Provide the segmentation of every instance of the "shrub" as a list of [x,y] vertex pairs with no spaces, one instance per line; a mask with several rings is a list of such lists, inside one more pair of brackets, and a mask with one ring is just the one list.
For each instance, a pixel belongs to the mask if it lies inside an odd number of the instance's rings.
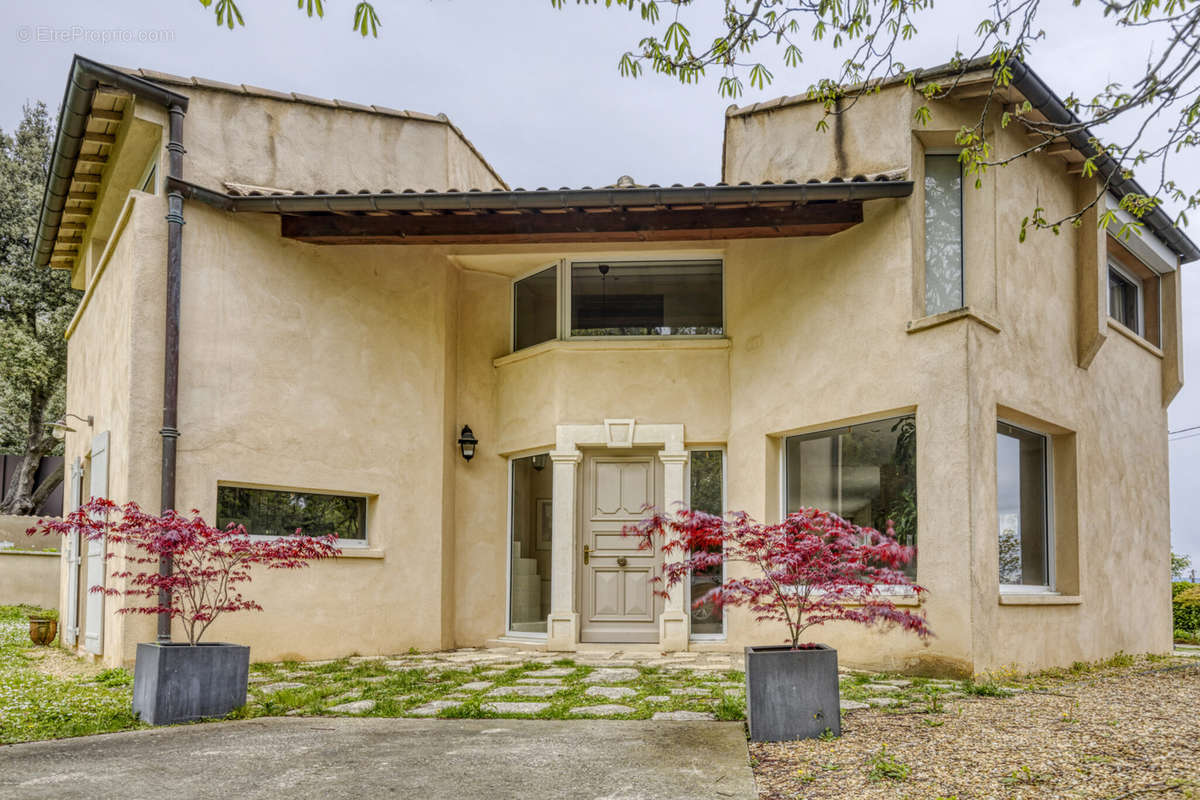
[[1172,604],[1173,610],[1173,627],[1177,630],[1182,630],[1200,636],[1200,584],[1185,584],[1182,589],[1175,593]]
[[692,603],[695,609],[710,603],[719,611],[726,605],[748,607],[758,621],[774,621],[786,624],[792,649],[801,648],[800,637],[808,628],[834,621],[899,627],[923,638],[931,635],[924,615],[901,609],[886,595],[875,590],[880,586],[904,586],[919,595],[926,590],[911,583],[901,568],[912,559],[916,550],[898,543],[890,527],[887,534],[851,523],[837,515],[806,507],[774,525],[757,523],[744,512],[733,512],[725,518],[686,508],[671,517],[657,512],[623,532],[640,537],[643,550],[660,546],[665,558],[662,575],[653,579],[664,586],[658,593],[665,596],[672,587],[689,582],[692,575],[716,572],[723,563],[743,562],[757,569],[754,577],[729,577]]
[[[272,569],[295,569],[305,567],[312,560],[330,557],[339,553],[334,535],[315,537],[300,534],[253,541],[242,526],[231,524],[224,529],[209,526],[195,510],[190,518],[171,510],[159,516],[143,512],[135,502],[122,506],[103,498],[94,498],[62,519],[43,519],[26,532],[65,535],[78,531],[86,541],[105,541],[111,545],[104,556],[109,559],[122,555],[127,568],[110,571],[110,577],[128,588],[90,587],[89,591],[111,596],[143,598],[150,604],[118,607],[117,613],[166,614],[181,621],[190,644],[195,645],[221,613],[263,609],[260,605],[239,593],[237,585],[251,581],[250,567],[257,565]],[[166,575],[159,572],[161,564],[171,565]]]
[[29,610],[28,615],[27,615],[29,619],[48,620],[58,621],[59,617],[58,611],[55,609],[45,609],[38,608]]

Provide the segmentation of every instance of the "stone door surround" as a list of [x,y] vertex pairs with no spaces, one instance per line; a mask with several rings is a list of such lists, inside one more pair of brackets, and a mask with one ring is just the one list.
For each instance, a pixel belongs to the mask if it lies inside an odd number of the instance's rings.
[[[575,651],[579,643],[580,617],[578,605],[577,529],[579,493],[578,472],[583,456],[580,448],[630,449],[636,447],[661,446],[658,456],[663,465],[663,492],[664,510],[675,510],[686,498],[686,468],[688,453],[684,446],[684,426],[680,424],[639,424],[633,419],[605,419],[601,425],[560,424],[556,426],[556,446],[549,454],[553,469],[552,573],[551,606],[548,621],[547,649],[553,651]],[[659,617],[659,645],[663,651],[687,650],[690,618],[685,607],[685,585],[672,588]]]

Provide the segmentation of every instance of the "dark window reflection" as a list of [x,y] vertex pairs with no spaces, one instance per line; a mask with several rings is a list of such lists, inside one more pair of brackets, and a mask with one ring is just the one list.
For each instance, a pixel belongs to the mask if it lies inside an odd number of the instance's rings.
[[250,535],[281,536],[298,534],[313,536],[320,536],[332,533],[342,539],[365,540],[366,498],[317,493],[262,489],[227,486],[218,486],[217,527],[224,528],[230,523],[241,524]]
[[[723,452],[719,450],[697,450],[690,453],[690,488],[691,508],[719,516],[723,514]],[[719,634],[723,632],[721,611],[717,609],[709,602],[691,610],[691,633],[696,634]],[[709,570],[693,573],[691,580],[691,601],[695,602],[721,582],[721,567],[715,567]]]
[[573,263],[571,270],[571,334],[583,336],[625,335],[642,336],[677,335],[718,335],[722,333],[722,269],[720,260],[688,262],[599,262]]
[[557,338],[557,268],[556,265],[514,283],[514,351]]

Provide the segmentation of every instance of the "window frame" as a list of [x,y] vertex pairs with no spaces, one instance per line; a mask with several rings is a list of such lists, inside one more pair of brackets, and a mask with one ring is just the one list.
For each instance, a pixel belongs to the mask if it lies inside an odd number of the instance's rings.
[[[726,299],[726,262],[723,255],[683,255],[658,256],[652,255],[646,258],[636,258],[622,257],[606,259],[602,255],[563,259],[564,266],[560,271],[560,327],[561,339],[565,341],[648,341],[702,339],[721,339],[728,338]],[[571,314],[572,296],[571,286],[573,266],[577,263],[589,263],[607,259],[611,264],[632,263],[675,263],[682,264],[706,261],[715,261],[721,266],[721,334],[611,335],[578,335],[571,333],[573,321]]]
[[[689,454],[685,484],[685,504],[691,509],[691,481],[692,453],[717,451],[721,453],[721,501],[722,515],[728,512],[728,460],[727,445],[692,445],[684,447]],[[721,633],[692,633],[691,628],[691,574],[689,571],[687,586],[687,604],[689,640],[698,642],[713,641],[725,641],[728,637],[728,619],[726,614],[722,612]],[[721,583],[727,578],[726,565],[723,559],[721,566]]]
[[[1054,524],[1055,516],[1053,488],[1055,484],[1053,457],[1054,435],[998,416],[996,420],[998,425],[1002,424],[1027,434],[1040,437],[1044,442],[1043,472],[1044,476],[1043,494],[1044,498],[1045,531],[1044,540],[1047,575],[1047,584],[1043,585],[998,583],[1000,593],[1016,595],[1027,594],[1058,594],[1056,575],[1056,540]],[[997,514],[995,532],[999,542],[999,497],[997,493],[996,506]],[[997,427],[997,457],[993,459],[997,464],[996,485],[999,486],[998,447],[998,438],[1001,434]],[[997,549],[997,577],[999,580],[999,553]]]
[[[548,624],[546,632],[522,631],[514,631],[511,627],[512,583],[513,531],[513,511],[514,466],[517,460],[543,454],[547,456],[548,466],[553,468],[553,462],[549,460],[549,449],[540,449],[511,455],[507,458],[506,529],[505,597],[504,637],[531,642],[544,642],[548,640]],[[553,567],[551,567],[551,590],[553,593]],[[551,554],[551,562],[553,565],[553,548]],[[515,321],[513,327],[515,333]]]
[[1108,318],[1140,337],[1145,338],[1146,331],[1144,317],[1145,289],[1143,280],[1137,277],[1116,258],[1109,256],[1107,260],[1108,272],[1116,272],[1120,278],[1127,282],[1134,288],[1135,294],[1134,306],[1135,310],[1135,323],[1136,327],[1132,327],[1113,316],[1111,292],[1106,282],[1106,310]]
[[510,281],[509,286],[510,341],[509,348],[511,353],[519,352],[516,346],[517,336],[516,284],[528,278],[532,277],[552,268],[556,270],[555,275],[555,335],[551,338],[535,344],[520,348],[520,350],[526,350],[549,342],[561,340],[563,331],[562,305],[561,301],[563,282],[563,260],[559,259],[541,265],[528,271],[513,277]]
[[[911,416],[916,424],[918,415],[917,408],[899,411],[893,410],[858,418],[853,422],[797,429],[787,433],[777,434],[779,457],[779,521],[785,520],[789,513],[787,509],[788,477],[787,472],[787,440],[794,437],[812,436],[850,430],[855,427],[883,421]],[[916,597],[915,591],[908,587],[888,585],[875,587],[874,592],[882,596]],[[914,583],[919,584],[921,565],[919,554],[919,543],[921,539],[921,516],[919,512],[920,496],[921,498],[919,472],[916,476],[918,512],[917,521],[918,560],[916,573],[910,580]],[[921,444],[919,438],[916,444],[918,456],[921,450]],[[915,430],[919,435],[920,429],[919,424]],[[842,464],[839,460],[839,471]]]
[[[922,212],[922,227],[921,232],[923,249],[921,267],[921,302],[922,316],[930,316],[962,310],[969,307],[966,290],[966,256],[965,215],[966,209],[964,185],[965,177],[962,162],[957,160],[961,153],[960,149],[941,147],[925,148],[923,155],[923,169],[921,186]],[[959,276],[961,306],[931,313],[928,303],[928,233],[925,218],[927,213],[928,203],[924,185],[924,178],[928,176],[927,164],[930,157],[948,157],[954,156],[958,165],[960,185],[959,190],[959,255],[960,259]]]
[[[377,499],[377,495],[371,493],[302,488],[291,486],[230,481],[216,481],[218,497],[214,498],[219,504],[219,489],[224,488],[233,488],[263,491],[286,492],[327,495],[338,497],[360,498],[364,500],[363,518],[362,522],[364,535],[362,539],[337,539],[336,546],[341,549],[370,549],[371,542],[373,502]],[[295,534],[281,535],[270,535],[247,533],[252,541],[275,541]],[[216,514],[214,509],[214,525],[216,521]]]

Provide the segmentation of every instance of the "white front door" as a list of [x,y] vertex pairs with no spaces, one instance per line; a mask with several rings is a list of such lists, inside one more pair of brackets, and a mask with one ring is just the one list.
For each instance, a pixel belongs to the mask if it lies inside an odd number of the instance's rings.
[[623,527],[644,518],[646,506],[662,506],[662,468],[653,453],[618,456],[597,453],[587,455],[584,460],[580,530],[581,536],[581,641],[614,643],[657,642],[659,638],[657,617],[663,605],[651,581],[660,563],[660,556],[652,549],[639,549],[637,537],[622,535]]

